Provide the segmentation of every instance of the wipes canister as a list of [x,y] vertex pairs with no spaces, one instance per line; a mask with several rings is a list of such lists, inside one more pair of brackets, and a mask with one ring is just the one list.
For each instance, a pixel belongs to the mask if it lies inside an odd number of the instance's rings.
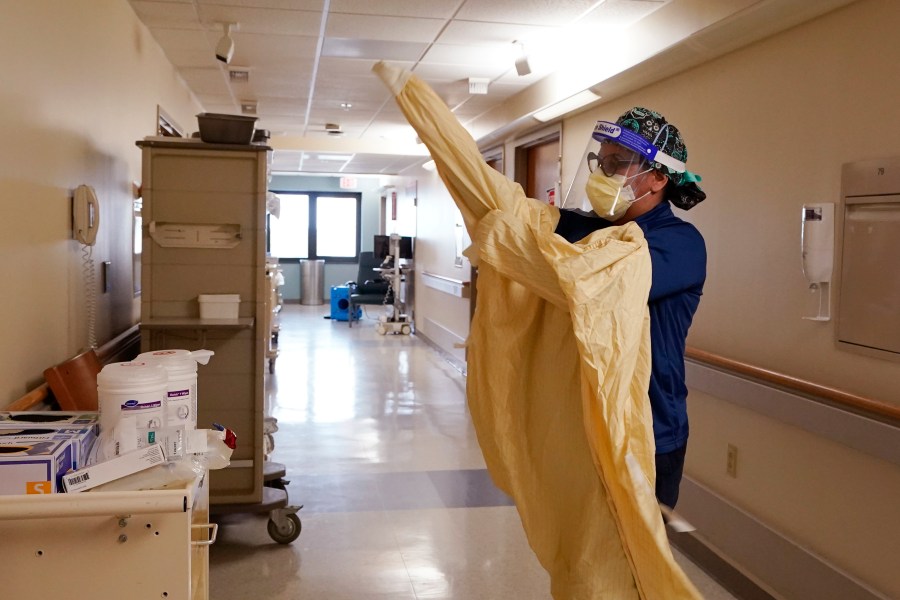
[[167,373],[162,366],[141,361],[110,363],[100,371],[97,377],[99,410],[101,431],[111,431],[124,416],[135,417],[135,426],[140,429],[159,429],[164,424],[166,394],[168,379]]
[[165,369],[168,376],[164,427],[184,426],[186,430],[196,429],[197,420],[197,364],[207,364],[214,352],[207,350],[190,351],[182,349],[170,349],[141,353],[136,360],[159,365]]

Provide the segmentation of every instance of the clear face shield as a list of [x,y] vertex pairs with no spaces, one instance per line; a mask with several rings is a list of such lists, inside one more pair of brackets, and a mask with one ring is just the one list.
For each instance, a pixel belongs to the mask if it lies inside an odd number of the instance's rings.
[[618,221],[633,203],[650,192],[637,196],[634,190],[641,176],[652,170],[650,161],[655,161],[677,171],[684,171],[684,163],[661,152],[649,141],[637,134],[608,121],[598,121],[580,162],[574,178],[568,188],[562,204],[563,208],[578,208],[590,211],[609,221]]

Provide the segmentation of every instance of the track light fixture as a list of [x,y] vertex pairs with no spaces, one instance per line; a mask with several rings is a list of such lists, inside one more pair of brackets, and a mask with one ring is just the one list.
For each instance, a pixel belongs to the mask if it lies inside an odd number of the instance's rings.
[[526,52],[524,43],[519,41],[513,41],[513,44],[518,46],[518,52],[515,61],[515,66],[518,76],[524,76],[531,73],[531,68],[529,62],[528,56]]
[[233,26],[236,31],[237,27],[237,23],[223,23],[224,34],[217,44],[215,52],[216,59],[226,64],[229,64],[234,52],[234,41],[229,35]]

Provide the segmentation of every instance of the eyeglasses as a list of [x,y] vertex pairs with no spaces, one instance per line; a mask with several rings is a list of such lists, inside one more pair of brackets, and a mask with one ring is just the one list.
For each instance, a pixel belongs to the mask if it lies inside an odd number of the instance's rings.
[[612,154],[602,157],[593,152],[589,152],[587,156],[587,162],[590,172],[594,172],[599,167],[606,176],[610,177],[626,169],[632,164],[642,164],[644,159],[639,159],[638,163],[634,163],[634,157],[626,160],[620,159],[618,155]]

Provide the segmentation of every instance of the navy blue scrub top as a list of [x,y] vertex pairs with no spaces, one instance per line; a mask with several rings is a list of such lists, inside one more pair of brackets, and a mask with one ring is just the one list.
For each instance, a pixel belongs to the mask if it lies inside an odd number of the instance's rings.
[[[651,210],[635,219],[635,223],[641,228],[648,243],[652,269],[652,283],[648,300],[651,328],[651,346],[652,368],[649,391],[657,453],[662,454],[678,449],[687,443],[689,430],[686,404],[687,394],[684,369],[685,340],[694,315],[698,307],[706,275],[706,247],[702,236],[695,227],[674,215],[668,201],[664,201]],[[594,231],[610,226],[609,222],[591,213],[563,209],[555,232],[570,242],[577,242]]]

